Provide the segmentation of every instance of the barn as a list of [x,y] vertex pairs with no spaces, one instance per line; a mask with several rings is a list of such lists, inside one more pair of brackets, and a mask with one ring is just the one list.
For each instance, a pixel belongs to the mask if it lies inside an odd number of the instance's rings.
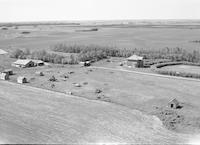
[[131,56],[127,58],[127,66],[133,67],[137,67],[140,68],[144,66],[143,63],[143,57],[139,56],[134,54],[134,55]]
[[33,67],[34,66],[34,62],[32,60],[26,59],[18,59],[17,61],[12,64],[12,66],[23,68],[29,67]]

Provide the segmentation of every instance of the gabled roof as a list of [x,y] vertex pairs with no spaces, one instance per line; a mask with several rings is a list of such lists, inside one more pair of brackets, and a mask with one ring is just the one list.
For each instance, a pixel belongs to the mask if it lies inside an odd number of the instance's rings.
[[176,99],[171,100],[169,103],[172,103],[179,104],[178,100]]
[[14,64],[19,65],[26,65],[31,62],[33,62],[31,60],[27,59],[19,59],[15,62],[14,63]]
[[139,56],[134,54],[134,55],[131,56],[126,59],[128,60],[143,60],[143,57]]

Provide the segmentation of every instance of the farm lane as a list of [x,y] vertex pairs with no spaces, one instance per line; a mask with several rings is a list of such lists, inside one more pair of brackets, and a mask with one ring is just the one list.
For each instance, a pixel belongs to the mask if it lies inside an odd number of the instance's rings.
[[76,97],[38,88],[22,85],[4,81],[0,81],[0,138],[0,142],[7,143],[70,143],[81,143],[94,142],[98,143],[107,142],[112,142],[147,143],[170,143],[168,144],[177,143],[186,143],[190,135],[179,134],[166,130],[161,123],[156,117],[146,115],[136,110],[132,110],[127,108],[109,103],[97,101],[93,101],[78,97]]

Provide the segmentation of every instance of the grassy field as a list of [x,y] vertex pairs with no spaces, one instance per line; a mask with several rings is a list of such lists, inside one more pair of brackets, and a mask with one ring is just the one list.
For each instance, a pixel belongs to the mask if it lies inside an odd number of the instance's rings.
[[[11,76],[10,78],[12,82],[16,82],[18,76],[26,76],[30,82],[26,84],[28,85],[63,93],[69,94],[70,92],[74,95],[92,100],[96,100],[108,102],[122,106],[125,106],[132,109],[136,109],[151,115],[155,114],[155,115],[159,116],[158,113],[162,112],[163,108],[167,110],[167,103],[174,98],[178,99],[183,105],[182,109],[174,110],[179,115],[184,115],[184,121],[179,123],[175,124],[175,128],[168,127],[168,129],[173,130],[178,132],[191,133],[200,133],[200,118],[199,114],[200,110],[199,103],[199,82],[183,80],[178,80],[171,78],[165,78],[153,76],[148,76],[137,74],[125,72],[97,69],[84,68],[79,66],[50,65],[51,66],[46,66],[33,68],[21,69],[13,68],[15,75]],[[93,65],[98,66],[102,66],[102,64],[107,67],[119,69],[125,69],[118,65],[118,62],[112,62],[112,63],[104,61],[102,63],[101,61]],[[39,76],[35,73],[38,71],[42,71],[44,74],[44,76]],[[48,81],[53,75],[57,80],[54,82]],[[103,91],[100,93],[95,93],[96,89]],[[75,84],[80,84],[80,87],[76,87]],[[71,74],[68,72],[73,72]]]
[[199,74],[200,72],[200,67],[199,66],[195,66],[183,65],[174,65],[170,66],[167,66],[160,69],[165,70],[167,70],[181,72],[191,73],[195,73]]
[[3,143],[80,143],[84,144],[89,143],[95,143],[99,144],[104,143],[127,143],[152,144],[163,143],[167,144],[178,143],[188,143],[191,136],[187,135],[174,133],[163,128],[161,122],[155,117],[149,116],[144,114],[139,111],[130,109],[126,107],[119,106],[109,103],[88,100],[62,94],[25,86],[0,81],[0,136],[0,142]]
[[[36,142],[35,138],[38,138],[37,143],[62,143],[68,140],[72,142],[94,142],[103,139],[103,141],[116,141],[123,142],[124,140],[137,143],[157,143],[162,142],[171,143],[185,141],[181,133],[194,134],[200,133],[199,82],[195,81],[182,80],[167,78],[117,71],[87,68],[76,65],[72,66],[68,65],[59,65],[51,64],[47,66],[21,69],[10,66],[16,59],[9,58],[9,54],[0,55],[0,69],[11,68],[15,74],[10,77],[10,81],[15,83],[18,76],[26,76],[29,82],[25,85],[36,87],[35,89],[24,86],[12,85],[0,81],[1,96],[0,115],[3,118],[0,123],[0,129],[3,130],[0,134],[0,141],[17,143]],[[44,49],[48,50],[57,43],[64,42],[72,44],[96,44],[106,46],[116,46],[120,48],[135,48],[154,49],[158,50],[165,47],[181,47],[190,50],[199,50],[199,44],[190,42],[194,40],[199,40],[199,35],[200,29],[178,28],[180,27],[166,28],[134,28],[100,27],[99,31],[91,32],[75,32],[79,27],[73,27],[53,26],[21,26],[17,29],[9,28],[9,30],[0,30],[0,49],[10,52],[17,48],[35,50]],[[133,70],[119,66],[123,58],[116,58],[110,62],[103,60],[93,64],[95,66],[101,66],[111,68]],[[168,102],[175,97],[182,105],[182,109],[172,110],[166,107]],[[152,115],[156,115],[164,124],[168,131],[160,124],[154,133],[154,126],[158,121],[152,120]],[[151,69],[133,69],[136,71],[151,72]],[[79,98],[74,99],[65,95],[71,93]],[[42,71],[45,76],[38,76],[35,71]],[[18,136],[14,135],[12,128],[18,129]],[[53,75],[57,80],[54,82],[48,81]],[[36,88],[42,88],[53,92],[39,90]],[[22,34],[23,31],[30,31],[30,34]],[[193,67],[186,70],[197,71]],[[99,93],[95,92],[98,89],[102,91]],[[117,123],[112,124],[114,119]],[[79,83],[80,87],[74,85]],[[102,132],[97,133],[101,128]],[[145,131],[147,127],[150,131]],[[56,92],[64,93],[62,95]],[[10,88],[13,91],[9,92]],[[151,119],[151,122],[146,121]]]
[[[124,28],[104,27],[100,27],[99,31],[91,32],[74,32],[78,29],[81,29],[81,27],[75,27],[65,26],[67,27],[59,26],[40,26],[36,27],[26,26],[22,26],[17,29],[11,28],[8,30],[0,30],[0,48],[6,50],[10,49],[14,49],[14,47],[36,49],[41,49],[48,48],[53,45],[57,43],[63,42],[75,44],[95,44],[107,46],[116,46],[120,48],[133,48],[154,49],[158,49],[166,47],[179,47],[189,49],[199,49],[199,43],[193,43],[190,41],[199,40],[199,35],[200,29],[178,28],[180,27],[174,28],[128,28],[130,27]],[[30,34],[20,34],[24,31],[30,31]]]

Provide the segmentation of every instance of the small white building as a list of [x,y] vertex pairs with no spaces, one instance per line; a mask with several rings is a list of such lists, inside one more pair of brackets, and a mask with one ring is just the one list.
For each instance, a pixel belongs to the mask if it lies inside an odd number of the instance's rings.
[[0,79],[3,80],[8,80],[9,78],[9,74],[7,73],[1,72],[0,75]]
[[23,76],[19,76],[17,79],[17,82],[21,84],[26,83],[27,83],[27,78]]

